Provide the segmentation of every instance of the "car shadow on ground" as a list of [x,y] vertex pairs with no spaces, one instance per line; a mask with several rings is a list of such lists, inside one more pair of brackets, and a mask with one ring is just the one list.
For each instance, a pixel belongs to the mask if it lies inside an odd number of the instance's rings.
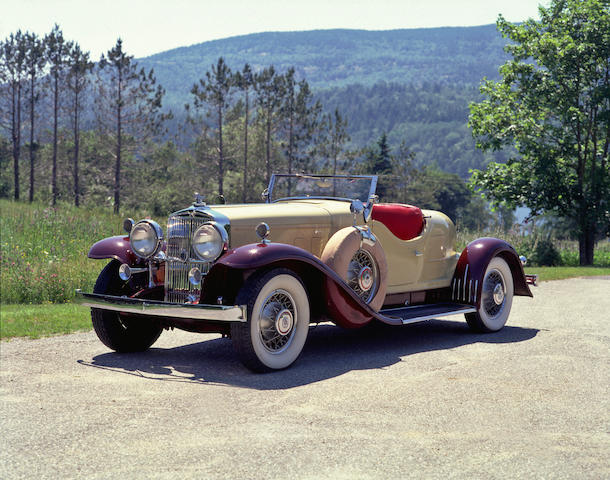
[[239,362],[228,339],[219,338],[168,349],[152,348],[146,352],[129,354],[107,353],[94,357],[92,361],[78,360],[80,364],[154,380],[237,386],[261,390],[288,389],[339,376],[349,371],[386,368],[401,361],[407,361],[406,357],[433,351],[450,349],[476,343],[512,343],[526,341],[535,337],[539,330],[535,329],[508,326],[493,334],[472,334],[465,322],[435,321],[401,327],[394,327],[381,324],[356,330],[345,330],[330,324],[322,324],[311,328],[304,350],[295,364],[288,369],[267,374],[253,374]]

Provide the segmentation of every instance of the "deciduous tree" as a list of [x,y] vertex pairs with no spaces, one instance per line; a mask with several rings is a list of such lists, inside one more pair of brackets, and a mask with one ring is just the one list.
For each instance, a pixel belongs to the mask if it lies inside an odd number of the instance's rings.
[[496,150],[513,145],[518,153],[505,164],[491,163],[485,171],[475,171],[472,181],[497,202],[503,201],[512,206],[525,205],[535,213],[549,212],[574,221],[578,226],[580,265],[592,264],[596,236],[608,232],[610,225],[610,168],[609,164],[610,120],[610,4],[598,0],[553,0],[548,8],[539,7],[540,21],[529,20],[521,25],[512,24],[500,16],[497,23],[498,29],[511,41],[505,49],[513,57],[500,70],[502,78],[499,82],[485,81],[480,90],[487,99],[471,105],[470,124],[482,150]]

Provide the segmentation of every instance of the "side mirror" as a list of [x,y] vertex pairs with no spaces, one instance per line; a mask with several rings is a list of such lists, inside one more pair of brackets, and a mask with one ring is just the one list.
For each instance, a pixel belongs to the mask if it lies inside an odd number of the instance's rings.
[[268,188],[264,188],[266,189],[261,193],[261,197],[264,202],[266,203],[270,203],[270,197],[269,190]]

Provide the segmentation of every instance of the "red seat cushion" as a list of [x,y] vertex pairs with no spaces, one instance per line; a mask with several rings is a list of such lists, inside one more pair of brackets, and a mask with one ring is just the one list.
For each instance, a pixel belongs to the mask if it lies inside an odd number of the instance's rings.
[[423,214],[420,208],[411,205],[395,204],[374,204],[371,218],[382,223],[397,237],[402,240],[409,240],[418,236],[422,231],[424,224]]

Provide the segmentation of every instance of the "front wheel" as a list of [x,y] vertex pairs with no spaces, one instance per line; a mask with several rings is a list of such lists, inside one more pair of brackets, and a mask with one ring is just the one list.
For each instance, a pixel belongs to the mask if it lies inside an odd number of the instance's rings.
[[505,324],[507,320],[511,309],[514,291],[512,273],[506,261],[499,257],[494,257],[490,262],[486,270],[483,281],[480,306],[477,312],[466,314],[466,320],[471,329],[480,332],[494,332],[500,330]]
[[243,364],[255,372],[265,372],[287,368],[297,359],[303,348],[308,334],[310,315],[309,299],[304,286],[294,273],[288,269],[278,268],[261,275],[254,275],[248,279],[238,294],[236,304],[247,305],[247,322],[231,324],[231,335],[234,348]]
[[[113,311],[91,308],[91,314],[93,327],[98,337],[107,347],[118,352],[134,352],[147,350],[160,336],[162,329],[157,322],[148,318],[133,317]],[[125,295],[129,296],[134,293],[130,288],[128,284],[120,279],[118,274],[119,262],[114,259],[103,269],[98,278],[93,291],[95,293],[119,296]]]

